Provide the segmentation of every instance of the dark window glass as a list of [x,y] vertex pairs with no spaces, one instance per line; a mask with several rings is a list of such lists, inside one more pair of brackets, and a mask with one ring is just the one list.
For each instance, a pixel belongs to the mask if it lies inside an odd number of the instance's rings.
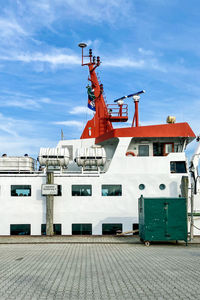
[[160,143],[153,143],[153,155],[156,156],[163,156],[164,148],[164,144]]
[[72,235],[92,235],[92,224],[72,224]]
[[122,196],[122,185],[102,185],[102,196]]
[[138,149],[139,151],[138,152],[138,156],[149,156],[149,145],[139,145]]
[[10,227],[10,235],[30,235],[30,229],[31,225],[29,224],[11,224]]
[[11,185],[11,196],[31,196],[31,185]]
[[139,235],[139,225],[138,223],[134,223],[133,226],[133,231],[136,230],[138,230],[138,232],[133,233],[133,235]]
[[105,235],[116,235],[117,233],[121,233],[122,231],[122,224],[112,224],[108,223],[106,224],[102,224],[102,234]]
[[62,196],[62,185],[58,185],[58,194],[55,196]]
[[174,162],[170,162],[170,169],[171,173],[184,173],[188,172],[186,170],[186,166],[185,161],[172,161]]
[[[61,235],[61,224],[53,224],[54,235]],[[41,224],[41,233],[42,235],[46,235],[46,224]]]
[[140,190],[144,190],[145,189],[145,185],[144,184],[140,184],[139,187]]
[[91,196],[92,194],[92,186],[90,185],[72,185],[72,196]]
[[166,187],[165,184],[160,184],[159,186],[160,190],[165,190]]

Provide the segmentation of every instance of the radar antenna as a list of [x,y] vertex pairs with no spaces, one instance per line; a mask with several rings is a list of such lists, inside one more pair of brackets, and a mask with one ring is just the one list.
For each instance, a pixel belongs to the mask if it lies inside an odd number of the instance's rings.
[[140,98],[140,96],[138,95],[145,93],[145,90],[141,90],[143,91],[140,91],[136,93],[130,94],[126,96],[121,97],[113,101],[116,102],[117,102],[119,106],[124,104],[124,99],[132,97],[134,101],[135,105],[135,111],[132,124],[132,126],[133,128],[135,123],[135,127],[138,127],[139,125],[139,116],[138,105]]

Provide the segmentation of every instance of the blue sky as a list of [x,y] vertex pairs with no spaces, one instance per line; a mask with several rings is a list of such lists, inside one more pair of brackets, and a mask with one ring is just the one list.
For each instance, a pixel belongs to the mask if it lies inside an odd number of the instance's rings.
[[[87,98],[86,89],[88,73],[87,67],[81,67],[81,52],[77,45],[81,42],[86,42],[93,50],[93,54],[101,57],[102,64],[98,70],[104,89],[108,103],[119,97],[142,89],[146,89],[146,94],[142,95],[140,103],[140,125],[165,123],[167,115],[175,115],[178,122],[188,122],[196,134],[200,133],[200,33],[200,2],[196,0],[192,1],[182,0],[76,0],[0,0],[0,136],[1,152],[11,155],[21,155],[27,153],[36,157],[40,147],[56,147],[62,128],[66,139],[79,138],[82,132],[85,122],[92,117],[91,112],[87,108]],[[129,99],[129,117],[131,123],[133,112],[133,104]],[[189,147],[189,152],[193,151],[195,143]]]

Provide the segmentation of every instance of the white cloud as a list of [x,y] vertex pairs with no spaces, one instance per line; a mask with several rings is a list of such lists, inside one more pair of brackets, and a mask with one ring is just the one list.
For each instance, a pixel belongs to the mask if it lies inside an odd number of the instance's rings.
[[27,110],[37,110],[41,108],[43,106],[41,105],[50,104],[57,104],[57,102],[54,103],[50,98],[38,98],[36,99],[31,96],[32,95],[26,95],[21,93],[15,92],[4,91],[0,97],[0,107],[16,107],[21,108]]
[[166,72],[167,68],[167,67],[160,63],[159,62],[156,58],[151,58],[139,59],[137,60],[130,57],[127,57],[125,56],[120,58],[116,57],[115,59],[108,59],[106,58],[103,63],[103,67],[104,66],[123,68],[133,68],[137,69],[156,70],[162,72]]
[[92,110],[91,111],[88,107],[80,106],[75,106],[77,107],[73,107],[73,108],[69,113],[74,115],[85,114],[92,115],[94,114]]
[[1,18],[0,19],[0,36],[5,38],[6,36],[6,39],[11,36],[16,36],[16,34],[18,35],[22,35],[22,36],[27,35],[26,31],[23,28],[16,20],[12,20]]
[[32,130],[32,126],[28,121],[24,120],[16,119],[4,116],[4,115],[0,113],[0,129],[1,135],[6,133],[12,136],[12,138],[15,137],[19,136],[19,132],[24,130],[25,127],[26,129],[27,130]]
[[65,64],[80,64],[80,58],[74,55],[58,54],[52,54],[34,53],[32,54],[25,54],[19,55],[16,57],[16,61],[17,60],[25,62],[46,62],[54,65]]
[[53,124],[58,125],[62,125],[71,127],[72,126],[78,127],[81,131],[82,127],[83,129],[84,123],[79,121],[73,120],[69,121],[63,121],[53,122]]
[[54,65],[80,65],[81,61],[80,57],[79,57],[75,55],[70,55],[62,53],[57,53],[60,51],[56,51],[53,53],[10,53],[10,55],[0,56],[0,60],[17,61],[28,63],[37,62],[48,63]]
[[0,144],[4,146],[2,147],[1,148],[0,155],[4,153],[8,155],[13,156],[19,155],[20,156],[25,154],[26,153],[35,158],[36,158],[39,152],[40,147],[46,146],[47,147],[55,147],[55,144],[51,141],[45,138],[38,137],[36,138],[21,136],[13,136],[12,139],[8,136],[4,136],[0,135]]
[[41,107],[39,103],[37,101],[30,99],[25,99],[27,100],[23,99],[24,100],[20,99],[22,100],[8,100],[2,101],[0,102],[0,106],[9,107],[19,107],[19,108],[31,110],[32,109],[37,109]]
[[128,67],[139,68],[143,68],[145,65],[145,61],[143,60],[139,60],[137,61],[129,58],[121,57],[123,58],[109,59],[105,60],[103,63],[104,66],[119,67]]
[[74,16],[78,19],[84,19],[85,22],[93,22],[95,19],[95,22],[102,22],[106,21],[108,23],[112,23],[119,20],[124,18],[130,14],[130,9],[133,5],[132,1],[124,0],[98,0],[94,1],[86,0],[60,0],[52,2],[51,0],[44,0],[39,2],[31,1],[31,5],[33,10],[37,11],[41,14],[48,13],[50,16],[50,20],[54,21],[57,17],[56,11],[59,11],[61,15],[69,17],[74,17]]
[[[72,66],[81,64],[81,56],[77,56],[76,54],[68,54],[69,49],[57,49],[55,48],[50,50],[50,52],[43,53],[39,52],[34,53],[28,52],[30,53],[19,53],[15,51],[9,52],[5,55],[0,55],[0,60],[11,61],[16,61],[26,63],[34,64],[41,63],[45,64],[46,63],[55,68],[58,67],[63,67],[67,68]],[[128,68],[145,69],[151,69],[163,72],[166,72],[166,70],[177,71],[181,68],[174,66],[169,68],[161,63],[155,58],[151,58],[139,59],[137,60],[130,57],[125,56],[123,57],[116,57],[115,59],[106,57],[103,62],[103,66],[108,67]],[[44,69],[40,66],[40,71]],[[183,68],[180,69],[183,70]]]
[[153,55],[154,53],[154,52],[150,50],[146,50],[142,48],[138,48],[138,52],[143,55]]
[[52,103],[52,100],[49,98],[41,98],[40,101],[42,103],[44,103],[48,104]]
[[38,127],[38,122],[36,122],[20,119],[16,119],[8,117],[0,113],[0,134],[1,154],[6,153],[13,156],[18,155],[23,155],[26,153],[36,157],[39,151],[39,148],[45,145],[48,147],[55,146],[53,141],[48,140],[46,137],[42,138],[40,132],[41,131]]

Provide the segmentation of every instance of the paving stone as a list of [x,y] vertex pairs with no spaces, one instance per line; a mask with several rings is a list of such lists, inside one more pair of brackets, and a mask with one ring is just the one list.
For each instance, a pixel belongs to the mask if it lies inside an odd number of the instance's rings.
[[157,299],[168,299],[172,300],[179,299],[200,299],[199,285],[200,271],[200,245],[190,245],[186,247],[183,245],[165,244],[156,244],[149,247],[145,247],[141,244],[108,243],[85,243],[75,244],[71,243],[43,244],[0,244],[0,299],[32,299],[48,299],[100,300],[113,299],[117,300],[142,299],[146,300]]

